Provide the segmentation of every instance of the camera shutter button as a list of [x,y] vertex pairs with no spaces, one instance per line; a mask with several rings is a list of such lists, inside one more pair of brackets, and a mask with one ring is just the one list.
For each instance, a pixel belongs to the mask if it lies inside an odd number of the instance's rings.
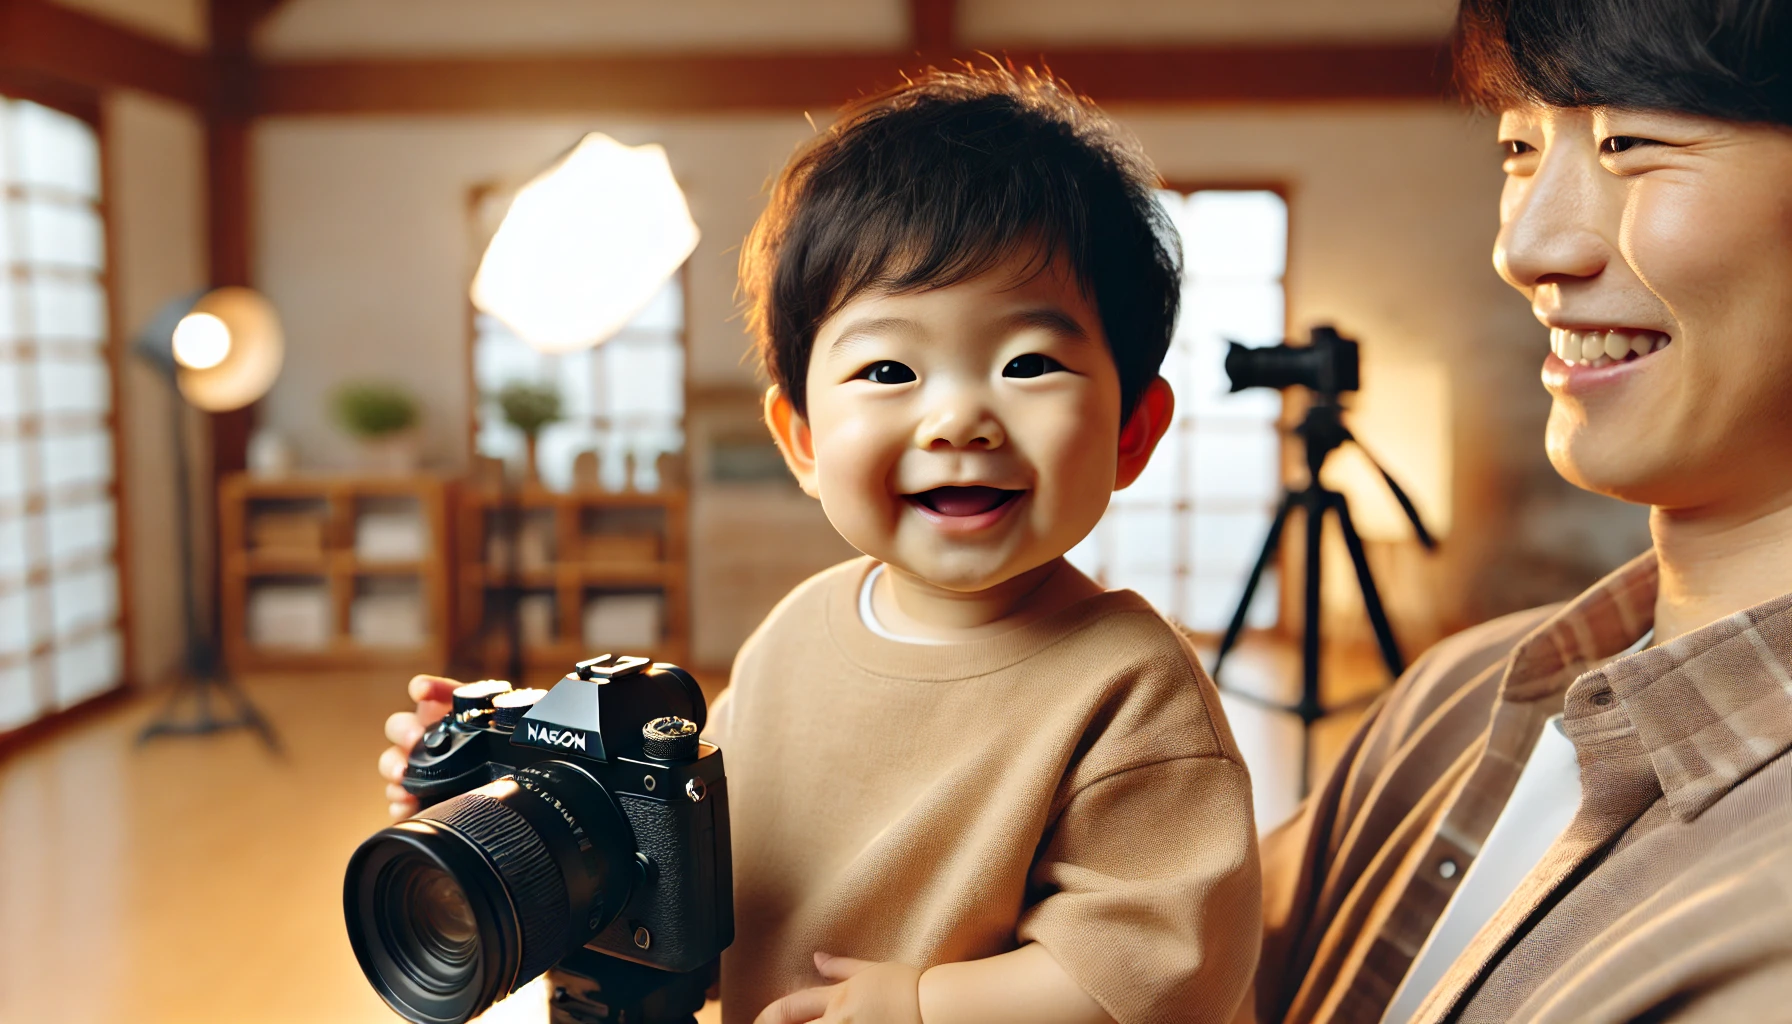
[[643,754],[656,760],[685,760],[695,757],[698,749],[699,735],[698,726],[692,721],[678,716],[669,716],[654,719],[642,727]]

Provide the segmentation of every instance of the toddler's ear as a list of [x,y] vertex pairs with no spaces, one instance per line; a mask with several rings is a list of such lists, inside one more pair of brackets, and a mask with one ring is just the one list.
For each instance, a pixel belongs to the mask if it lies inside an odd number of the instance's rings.
[[1124,489],[1134,483],[1144,470],[1154,450],[1170,426],[1175,406],[1174,394],[1168,382],[1160,376],[1149,384],[1120,433],[1114,490]]
[[763,402],[765,421],[784,460],[803,491],[811,497],[819,498],[816,480],[815,459],[812,436],[806,420],[797,412],[789,399],[776,384],[766,390]]

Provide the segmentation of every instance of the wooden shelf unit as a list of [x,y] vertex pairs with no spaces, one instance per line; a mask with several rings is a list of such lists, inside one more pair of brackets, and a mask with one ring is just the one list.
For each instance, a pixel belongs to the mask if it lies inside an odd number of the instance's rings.
[[[383,476],[305,474],[265,478],[237,473],[220,482],[219,505],[222,652],[232,673],[263,671],[385,669],[438,673],[447,671],[452,651],[452,590],[449,557],[453,482],[431,475]],[[328,636],[321,646],[284,647],[255,644],[249,634],[251,593],[259,583],[320,581],[328,591]],[[393,646],[359,643],[352,633],[353,607],[365,581],[414,580],[423,621],[418,645]],[[366,504],[413,502],[424,534],[420,559],[368,560],[357,555],[357,528]],[[264,514],[315,515],[321,517],[321,541],[316,550],[256,550],[254,518]]]
[[[525,640],[524,667],[531,673],[559,675],[578,661],[602,652],[583,639],[586,602],[595,593],[658,593],[661,599],[660,642],[624,652],[646,654],[656,659],[686,663],[689,654],[688,541],[687,495],[683,489],[615,492],[586,487],[560,493],[533,484],[503,489],[466,487],[461,493],[456,555],[458,653],[488,675],[503,676],[510,668],[510,630],[503,617],[507,589],[518,588],[522,594],[551,594],[554,602],[553,638],[544,644]],[[507,516],[538,521],[552,550],[526,557],[525,527],[506,528]],[[617,558],[617,552],[592,551],[593,546],[622,538],[624,545],[644,544],[647,531],[654,535],[656,551]],[[602,528],[605,517],[639,520],[632,528],[619,534]],[[499,533],[504,558],[493,559],[493,533]]]

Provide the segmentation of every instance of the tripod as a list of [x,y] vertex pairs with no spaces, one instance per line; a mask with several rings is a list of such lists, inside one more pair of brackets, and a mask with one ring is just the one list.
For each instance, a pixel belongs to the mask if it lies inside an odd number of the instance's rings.
[[695,1015],[705,1004],[705,992],[717,978],[717,961],[689,973],[669,972],[599,954],[586,947],[573,951],[550,971],[550,1024],[695,1024]]
[[[269,750],[278,753],[281,747],[271,726],[239,688],[222,672],[210,629],[204,623],[194,579],[190,469],[182,425],[185,404],[177,397],[171,404],[176,465],[183,596],[186,613],[186,670],[161,712],[138,734],[139,745],[162,735],[201,735],[244,726],[256,730]],[[219,717],[214,705],[226,701],[234,707],[234,713]],[[190,697],[195,712],[190,718],[180,715],[180,706]]]
[[1238,640],[1263,572],[1276,553],[1289,513],[1297,507],[1304,512],[1305,540],[1301,693],[1296,705],[1280,705],[1234,690],[1230,693],[1266,707],[1298,715],[1302,724],[1301,796],[1306,796],[1312,759],[1311,725],[1339,708],[1327,709],[1321,702],[1319,689],[1321,636],[1321,543],[1326,513],[1335,513],[1356,573],[1364,604],[1381,654],[1392,676],[1398,678],[1405,666],[1382,603],[1344,495],[1321,485],[1320,472],[1329,454],[1347,442],[1355,443],[1382,477],[1411,524],[1422,547],[1435,551],[1436,543],[1407,495],[1343,424],[1337,394],[1318,391],[1295,432],[1304,443],[1309,480],[1303,489],[1286,489],[1213,662],[1212,674],[1217,682],[1223,661]]

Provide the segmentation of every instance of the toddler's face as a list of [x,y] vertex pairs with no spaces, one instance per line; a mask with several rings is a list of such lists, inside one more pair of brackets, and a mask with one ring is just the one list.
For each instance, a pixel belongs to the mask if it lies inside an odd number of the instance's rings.
[[1055,268],[1029,275],[1022,259],[960,284],[906,295],[869,291],[847,302],[817,333],[807,377],[807,456],[790,460],[805,490],[819,498],[832,524],[856,549],[938,586],[963,593],[987,589],[1063,555],[1095,527],[1116,485],[1121,409],[1119,378],[1096,311],[1069,275]]

